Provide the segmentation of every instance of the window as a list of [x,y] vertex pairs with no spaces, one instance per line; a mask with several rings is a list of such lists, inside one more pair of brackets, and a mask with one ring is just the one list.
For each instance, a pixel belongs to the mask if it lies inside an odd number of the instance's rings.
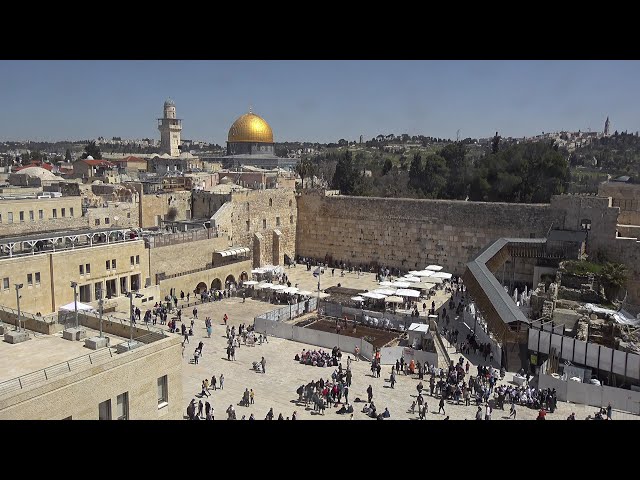
[[127,218],[130,218],[131,216],[131,214],[129,213],[127,213]]
[[84,275],[84,265],[80,264],[79,267],[79,269],[80,275]]
[[276,226],[280,226],[280,217],[276,217]]
[[131,267],[133,267],[135,263],[134,258],[134,256],[130,256],[130,263]]
[[29,211],[29,218],[31,222],[34,222],[35,218],[34,213],[34,211]]
[[95,219],[95,225],[98,226],[100,225],[100,219]]
[[128,392],[124,392],[124,393],[117,396],[117,420],[128,420]]
[[106,269],[109,270],[110,270],[111,266],[110,268],[110,260],[107,260],[106,263]]
[[70,217],[73,217],[74,215],[74,211],[73,207],[70,207]]
[[44,215],[43,210],[39,210],[39,219],[42,220],[44,219]]
[[265,219],[263,219],[263,229],[266,229],[267,227],[267,220]]
[[135,258],[136,264],[138,264],[139,266],[140,262],[140,256],[138,255],[137,254]]
[[293,224],[294,223],[293,216],[292,214],[290,217],[290,224]]
[[167,405],[168,401],[168,394],[167,375],[164,376],[157,379],[157,386],[158,404],[158,408],[161,408]]
[[19,214],[20,221],[21,223],[24,222],[24,211],[20,211]]
[[116,259],[112,259],[112,268],[115,269],[116,269]]
[[67,209],[63,208],[61,210],[61,216],[64,218],[66,215],[66,210]]
[[13,212],[8,212],[8,223],[13,223]]
[[38,285],[39,285],[41,280],[40,273],[41,272],[36,272],[35,275],[35,284]]
[[250,229],[250,222],[248,219],[246,222],[246,231],[248,232]]
[[4,290],[9,289],[9,279],[10,278],[7,277],[3,278],[3,288],[6,289]]
[[99,404],[99,420],[111,420],[111,400],[109,399]]
[[85,270],[86,274],[90,274],[90,264],[86,264],[85,266]]
[[27,273],[27,284],[30,286],[34,285],[33,284],[33,274],[29,273],[28,275]]
[[272,200],[270,197],[269,202],[269,207],[272,207]]
[[104,220],[105,225],[106,225],[110,224],[110,220],[107,216]]
[[57,218],[57,209],[53,209],[52,214],[52,216],[54,219]]

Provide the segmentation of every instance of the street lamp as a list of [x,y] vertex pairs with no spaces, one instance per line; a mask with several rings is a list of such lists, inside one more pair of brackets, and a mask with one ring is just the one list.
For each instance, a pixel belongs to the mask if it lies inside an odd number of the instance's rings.
[[78,326],[78,317],[77,296],[77,282],[76,282],[71,281],[70,284],[74,291],[74,300],[75,320],[75,327],[77,330]]
[[99,337],[102,338],[103,336],[102,327],[103,307],[102,291],[100,288],[99,293],[99,297],[98,301],[99,309],[99,326],[100,332]]
[[130,343],[130,347],[133,341],[133,321],[134,317],[133,302],[133,298],[140,298],[144,297],[144,295],[134,292],[130,291],[125,295],[128,296],[130,300]]
[[16,293],[17,301],[17,327],[16,331],[20,332],[20,301],[21,295],[20,297],[19,291],[23,286],[22,282],[19,284],[15,284]]

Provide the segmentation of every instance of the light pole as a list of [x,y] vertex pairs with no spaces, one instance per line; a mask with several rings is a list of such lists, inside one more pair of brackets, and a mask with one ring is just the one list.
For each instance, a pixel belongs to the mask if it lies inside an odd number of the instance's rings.
[[75,320],[75,327],[77,330],[78,326],[78,317],[77,296],[77,282],[72,281],[70,284],[74,291],[74,300]]
[[23,284],[15,284],[16,293],[17,301],[17,327],[16,331],[20,332],[20,296],[19,291],[23,286]]
[[103,307],[102,290],[99,290],[99,298],[98,302],[99,308],[99,323],[100,333],[99,335],[101,339],[103,336],[102,327]]

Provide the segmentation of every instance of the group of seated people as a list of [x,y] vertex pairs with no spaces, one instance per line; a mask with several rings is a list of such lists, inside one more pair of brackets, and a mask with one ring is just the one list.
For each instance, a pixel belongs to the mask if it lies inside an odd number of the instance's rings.
[[316,366],[321,367],[334,366],[338,366],[338,357],[331,355],[327,352],[320,350],[308,350],[303,349],[301,354],[295,354],[294,360],[306,365]]
[[544,389],[540,390],[536,388],[523,386],[519,387],[511,385],[501,385],[495,389],[494,395],[498,400],[498,409],[505,402],[511,403],[512,402],[529,408],[538,409],[543,408],[553,413],[557,406],[557,394],[555,389]]
[[364,413],[368,416],[376,419],[381,420],[385,418],[390,418],[390,413],[388,409],[389,408],[385,408],[384,412],[378,414],[373,400],[370,404],[365,404],[361,412]]

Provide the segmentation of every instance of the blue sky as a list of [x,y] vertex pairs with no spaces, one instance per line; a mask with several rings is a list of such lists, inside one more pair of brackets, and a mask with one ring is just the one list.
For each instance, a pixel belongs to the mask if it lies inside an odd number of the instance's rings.
[[391,133],[455,138],[458,128],[462,137],[490,137],[497,131],[503,136],[539,135],[542,131],[602,129],[606,116],[610,116],[612,129],[633,131],[640,130],[640,61],[239,61],[0,61],[0,140],[74,140],[118,136],[125,138],[159,137],[155,119],[161,115],[164,99],[171,97],[176,103],[178,117],[183,119],[183,138],[224,143],[231,123],[252,105],[254,112],[264,117],[272,127],[276,141],[307,141],[334,142],[341,138],[353,140]]

